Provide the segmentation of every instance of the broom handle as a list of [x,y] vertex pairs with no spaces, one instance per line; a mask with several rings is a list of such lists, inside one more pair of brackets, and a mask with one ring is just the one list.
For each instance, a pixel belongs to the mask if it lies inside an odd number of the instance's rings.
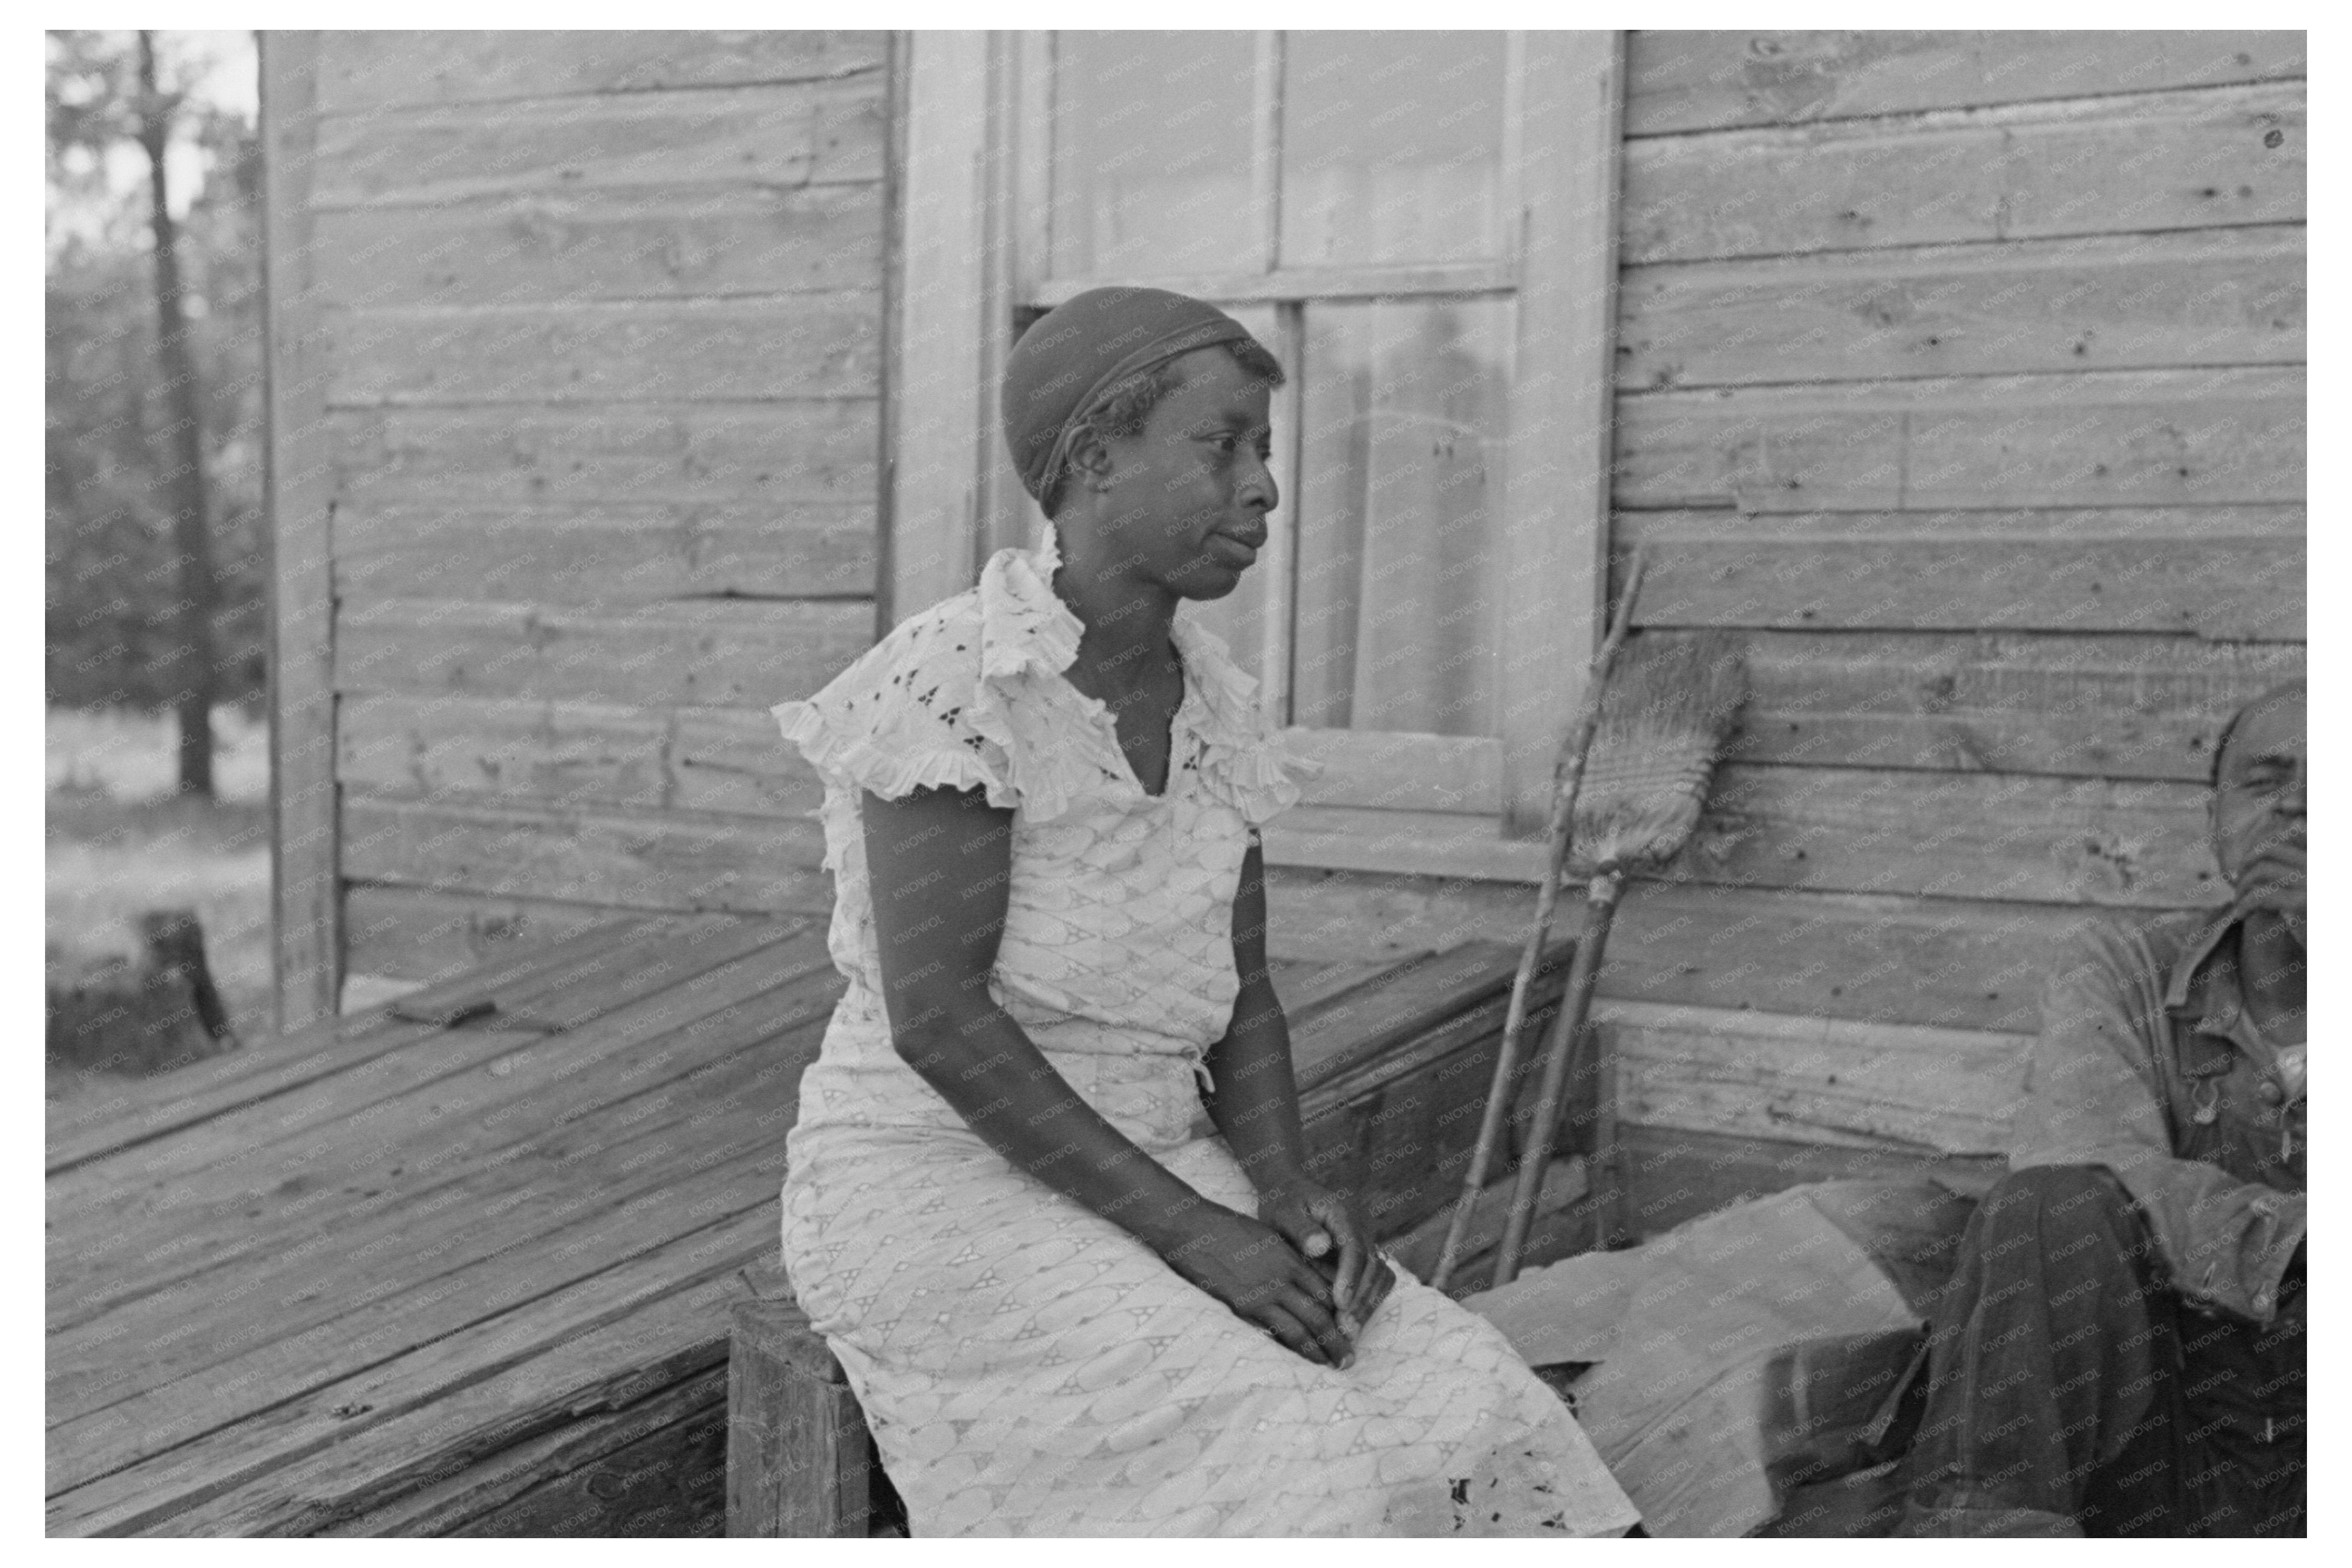
[[1578,940],[1567,993],[1546,1040],[1543,1072],[1527,1149],[1522,1158],[1490,1289],[1512,1282],[1538,1198],[1562,1105],[1570,1061],[1589,1011],[1600,961],[1622,884],[1622,875],[1613,868],[1596,873],[1589,883],[1585,926]]
[[1588,1165],[1588,1194],[1593,1218],[1593,1250],[1607,1251],[1618,1243],[1623,1195],[1617,1103],[1619,1061],[1616,1054],[1596,1033],[1591,1041],[1593,1049],[1594,1120],[1591,1158]]
[[1519,1065],[1520,1048],[1533,975],[1549,936],[1572,837],[1573,809],[1592,738],[1597,727],[1607,674],[1629,631],[1633,610],[1644,573],[1645,553],[1637,549],[1629,565],[1624,589],[1602,645],[1594,656],[1578,713],[1564,739],[1556,763],[1552,808],[1547,826],[1548,860],[1535,918],[1516,972],[1498,1055],[1474,1151],[1430,1284],[1442,1291],[1457,1266],[1502,1133]]

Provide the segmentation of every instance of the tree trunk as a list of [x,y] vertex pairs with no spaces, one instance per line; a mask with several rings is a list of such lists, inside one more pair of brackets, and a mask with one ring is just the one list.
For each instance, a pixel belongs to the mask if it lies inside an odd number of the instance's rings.
[[216,682],[211,625],[215,589],[210,544],[199,392],[184,314],[182,284],[176,257],[176,228],[169,206],[166,165],[172,106],[159,91],[152,33],[142,29],[139,36],[139,140],[150,161],[152,228],[159,329],[159,355],[171,416],[170,487],[177,573],[173,690],[178,720],[178,789],[183,794],[213,794],[211,715]]

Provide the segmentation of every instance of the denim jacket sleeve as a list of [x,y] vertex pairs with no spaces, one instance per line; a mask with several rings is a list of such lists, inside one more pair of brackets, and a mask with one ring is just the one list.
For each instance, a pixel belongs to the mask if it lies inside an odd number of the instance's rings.
[[2171,1080],[2179,1076],[2164,1001],[2167,973],[2143,938],[2107,927],[2088,932],[2073,946],[2044,989],[2041,1031],[2012,1128],[2011,1168],[2072,1164],[2105,1166],[2124,1184],[2148,1221],[2170,1286],[2192,1304],[2266,1324],[2277,1312],[2281,1280],[2305,1231],[2305,1197],[2234,1176],[2215,1164],[2175,1156]]

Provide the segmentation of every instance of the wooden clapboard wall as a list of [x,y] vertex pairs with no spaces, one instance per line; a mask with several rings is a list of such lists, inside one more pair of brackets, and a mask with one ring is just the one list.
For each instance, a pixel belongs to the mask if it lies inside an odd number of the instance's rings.
[[[2219,721],[2247,695],[2303,665],[2304,55],[2300,35],[1633,34],[1629,42],[1622,172],[1613,553],[1652,553],[1643,635],[1722,627],[1748,651],[1757,697],[1700,841],[1627,902],[1612,948],[1601,1014],[1626,1064],[1619,1099],[1648,1155],[1650,1217],[1672,1217],[1697,1166],[1785,1180],[1808,1170],[1927,1155],[1997,1155],[2053,946],[2088,913],[2193,907],[2218,889],[2202,844],[2203,780]],[[281,485],[309,485],[331,505],[334,640],[331,687],[343,967],[352,972],[424,977],[471,962],[497,941],[549,939],[625,907],[824,910],[816,785],[763,710],[836,672],[880,629],[889,42],[880,34],[317,35],[306,106],[273,74],[274,153],[298,224],[273,215],[273,244],[308,267],[308,356],[273,353],[284,406],[324,401]],[[1270,941],[1278,957],[1360,963],[1483,936],[1516,940],[1531,903],[1523,854],[1430,852],[1427,873],[1276,870]],[[289,556],[280,576],[297,611],[308,557]]]
[[475,963],[493,943],[553,939],[625,908],[825,909],[815,778],[778,737],[766,706],[818,686],[875,639],[888,35],[807,33],[326,33],[315,36],[315,141],[305,213],[320,353],[335,605],[332,679],[345,973],[416,978]]
[[[1614,552],[1650,551],[1643,635],[1727,630],[1745,646],[1756,695],[1710,821],[1667,882],[1638,887],[1619,919],[1598,1010],[1622,1061],[1617,1098],[1643,1160],[1644,1223],[1666,1223],[1735,1186],[1767,1186],[1895,1157],[1997,1155],[2053,947],[2087,914],[2193,907],[2221,891],[2202,840],[2206,779],[2217,726],[2247,696],[2304,667],[2305,56],[2301,34],[1659,34],[1630,39],[1622,180]],[[1328,873],[1281,878],[1273,930],[1296,951],[1513,932],[1533,903],[1525,887]]]

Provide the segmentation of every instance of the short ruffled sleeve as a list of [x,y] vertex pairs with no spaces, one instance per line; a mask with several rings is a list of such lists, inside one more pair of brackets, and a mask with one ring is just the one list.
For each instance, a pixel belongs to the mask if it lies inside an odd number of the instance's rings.
[[919,788],[983,789],[990,805],[1012,810],[1019,799],[1003,747],[973,727],[970,716],[979,682],[981,653],[977,619],[951,601],[906,622],[811,698],[777,704],[772,710],[786,737],[828,780],[838,779],[891,800]]
[[1219,754],[1213,749],[1205,773],[1210,789],[1234,807],[1254,830],[1299,802],[1305,783],[1324,771],[1324,763],[1296,752],[1282,734],[1261,725],[1255,735]]
[[1233,806],[1254,830],[1300,801],[1304,784],[1324,772],[1324,762],[1297,751],[1286,734],[1263,717],[1256,702],[1257,681],[1235,665],[1222,637],[1181,615],[1175,626],[1190,673],[1200,681],[1206,715],[1203,736],[1210,742],[1202,774],[1208,791]]

